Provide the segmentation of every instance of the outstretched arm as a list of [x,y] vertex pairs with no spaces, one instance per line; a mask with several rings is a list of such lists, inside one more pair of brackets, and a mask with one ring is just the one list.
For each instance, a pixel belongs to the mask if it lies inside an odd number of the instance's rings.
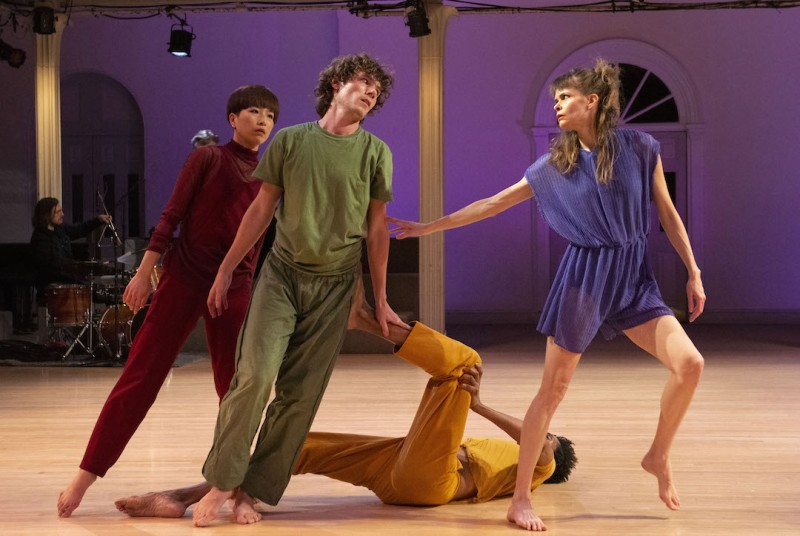
[[664,229],[670,242],[682,260],[689,274],[689,278],[686,287],[690,315],[689,322],[693,321],[703,312],[706,298],[702,283],[700,270],[696,263],[685,227],[670,197],[660,156],[659,156],[654,174],[653,197],[657,208],[659,221]]
[[496,410],[483,404],[480,399],[480,384],[483,372],[482,365],[477,364],[473,367],[465,368],[463,373],[459,380],[459,386],[466,391],[470,393],[471,397],[470,409],[490,421],[510,436],[515,441],[519,444],[521,434],[522,420]]
[[207,306],[212,318],[219,316],[227,307],[227,293],[232,280],[232,274],[235,268],[252,248],[264,232],[270,223],[283,192],[282,188],[266,182],[262,184],[258,194],[245,213],[238,229],[234,240],[228,252],[220,265],[214,282],[207,298]]
[[389,232],[395,234],[398,239],[428,235],[437,232],[464,226],[499,214],[515,205],[533,197],[533,192],[526,178],[522,178],[519,182],[505,189],[491,197],[479,200],[455,212],[428,223],[423,224],[389,217],[385,219],[398,226]]

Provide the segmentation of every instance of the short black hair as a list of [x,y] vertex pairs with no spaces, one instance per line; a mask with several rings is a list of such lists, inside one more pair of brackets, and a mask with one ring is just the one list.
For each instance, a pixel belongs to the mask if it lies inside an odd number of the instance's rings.
[[280,109],[278,97],[264,86],[258,85],[247,85],[239,88],[232,93],[228,98],[226,120],[231,113],[238,115],[244,109],[254,106],[260,108],[266,108],[270,110],[274,113],[274,123],[277,124]]
[[567,481],[573,469],[577,463],[577,459],[573,445],[573,442],[566,438],[561,436],[557,436],[559,444],[554,451],[554,457],[556,464],[555,472],[543,483],[548,484],[553,484],[562,483]]
[[333,100],[333,82],[345,84],[360,72],[375,79],[380,85],[380,92],[374,106],[367,115],[372,114],[382,107],[389,96],[394,82],[394,78],[390,71],[376,60],[367,54],[363,53],[336,57],[320,74],[317,86],[315,90],[316,102],[316,111],[319,117],[323,117],[330,107]]
[[32,218],[32,224],[35,229],[47,229],[51,222],[53,210],[58,206],[59,202],[58,198],[46,197],[39,200],[35,206]]

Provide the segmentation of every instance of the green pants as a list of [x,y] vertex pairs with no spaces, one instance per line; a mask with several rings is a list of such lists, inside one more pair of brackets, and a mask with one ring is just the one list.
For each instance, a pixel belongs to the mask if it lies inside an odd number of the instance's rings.
[[[240,333],[237,351],[237,368],[229,390],[220,404],[213,445],[203,468],[203,474],[207,481],[219,489],[228,490],[239,486],[250,495],[275,506],[286,488],[327,384],[345,335],[348,317],[358,278],[358,270],[340,275],[320,275],[296,270],[270,255],[255,285],[247,314]],[[253,454],[250,450],[274,381],[275,397],[269,406]]]

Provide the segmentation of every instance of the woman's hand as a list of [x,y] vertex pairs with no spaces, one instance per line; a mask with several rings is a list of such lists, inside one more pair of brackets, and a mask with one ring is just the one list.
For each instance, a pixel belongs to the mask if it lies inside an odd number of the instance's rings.
[[385,220],[390,223],[396,225],[397,227],[389,229],[389,233],[399,239],[423,236],[429,234],[427,230],[428,224],[424,224],[417,222],[413,222],[386,216]]

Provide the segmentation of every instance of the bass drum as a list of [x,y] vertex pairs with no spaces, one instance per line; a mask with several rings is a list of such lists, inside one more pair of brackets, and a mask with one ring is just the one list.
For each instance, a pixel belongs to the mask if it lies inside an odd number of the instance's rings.
[[99,329],[102,340],[114,356],[126,358],[134,339],[144,320],[149,306],[145,306],[134,315],[129,307],[124,304],[110,306],[103,314],[100,320]]
[[131,336],[131,342],[134,340],[143,323],[149,309],[150,305],[149,304],[142,307],[134,316],[131,322],[130,330]]

